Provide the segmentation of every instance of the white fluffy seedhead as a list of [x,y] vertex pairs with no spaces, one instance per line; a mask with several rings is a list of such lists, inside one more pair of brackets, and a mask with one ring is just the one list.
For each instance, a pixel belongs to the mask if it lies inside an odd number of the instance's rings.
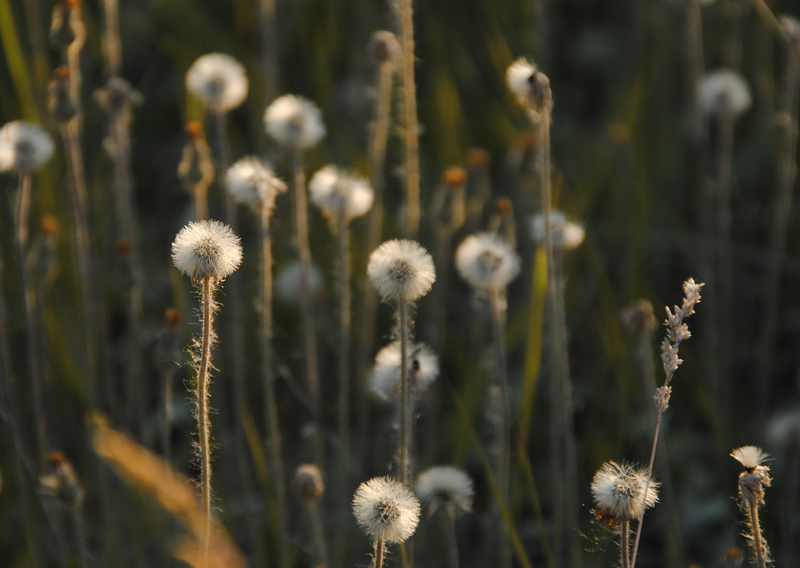
[[247,96],[248,90],[248,81],[244,67],[237,60],[226,54],[212,53],[201,56],[195,61],[187,72],[186,79],[186,88],[210,108],[218,112],[225,113],[239,106]]
[[334,223],[343,217],[348,222],[367,213],[372,206],[374,199],[374,193],[368,182],[362,178],[344,172],[332,165],[328,165],[317,171],[312,177],[309,183],[309,192],[311,201]]
[[470,285],[479,290],[502,290],[518,275],[520,268],[520,258],[509,244],[493,233],[483,233],[467,237],[459,246],[455,255],[456,266],[460,274]]
[[264,119],[267,133],[282,145],[292,148],[307,149],[316,145],[326,134],[320,111],[313,103],[302,97],[293,95],[284,95],[272,102],[265,112]]
[[591,489],[597,508],[597,517],[609,520],[628,520],[641,518],[646,508],[652,508],[658,501],[657,489],[659,484],[651,480],[645,497],[645,488],[647,484],[647,472],[628,464],[618,464],[614,462],[606,462],[596,473],[592,482]]
[[719,116],[731,116],[736,119],[751,106],[752,100],[749,87],[743,77],[735,71],[727,70],[719,70],[706,75],[699,86],[701,100],[707,112],[712,115]]
[[[572,250],[578,247],[583,241],[585,237],[585,231],[582,226],[567,220],[563,213],[557,210],[553,210],[550,214],[551,234],[552,244],[554,249],[563,251]],[[531,220],[531,234],[533,239],[537,244],[544,242],[545,234],[545,219],[543,214],[537,214]]]
[[0,171],[16,170],[29,173],[46,162],[53,153],[54,147],[51,137],[38,125],[33,125],[20,121],[15,121],[5,124],[0,131]]
[[507,85],[516,98],[519,104],[535,114],[543,110],[548,111],[552,106],[552,101],[550,97],[550,82],[547,76],[538,70],[536,66],[523,57],[519,57],[507,70],[506,75]]
[[[373,370],[370,380],[370,387],[373,393],[385,400],[389,400],[399,395],[401,384],[401,342],[397,340],[381,349],[376,356]],[[426,346],[422,344],[408,345],[408,373],[409,385],[412,393],[419,394],[428,390],[433,382],[439,376],[439,364],[438,357]]]
[[764,492],[763,487],[767,487],[771,485],[771,478],[769,475],[770,468],[763,464],[769,456],[759,448],[754,446],[744,446],[734,450],[730,455],[745,467],[745,472],[741,473],[739,479],[740,491],[743,501],[748,503],[762,504],[764,501]]
[[474,493],[473,481],[465,472],[460,469],[450,466],[439,466],[428,469],[419,476],[416,485],[416,492],[421,502],[428,504],[431,515],[440,511],[454,518],[471,510]]
[[369,277],[384,302],[393,301],[400,301],[411,302],[426,294],[431,288],[436,279],[436,274],[432,256],[416,242],[408,240],[401,240],[395,239],[381,244],[370,256],[367,271]]
[[415,531],[419,520],[420,510],[419,502],[410,489],[405,485],[389,477],[372,478],[359,486],[354,496],[352,504],[354,514],[359,524],[373,540],[381,538],[390,543],[400,543],[408,539]]
[[191,222],[180,231],[172,245],[172,259],[176,268],[196,282],[208,278],[221,281],[237,269],[242,259],[242,249],[239,237],[233,233],[230,227],[218,221],[203,221]]
[[257,211],[267,208],[270,212],[274,208],[276,196],[288,189],[283,181],[276,177],[274,171],[268,166],[255,157],[247,157],[239,160],[229,168],[226,174],[226,186],[234,201],[239,204],[249,207]]

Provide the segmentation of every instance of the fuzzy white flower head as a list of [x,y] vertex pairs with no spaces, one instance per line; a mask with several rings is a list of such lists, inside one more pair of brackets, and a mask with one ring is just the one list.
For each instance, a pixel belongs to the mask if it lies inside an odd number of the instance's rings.
[[0,171],[20,170],[29,173],[46,162],[53,153],[54,147],[51,137],[38,125],[31,125],[21,121],[14,121],[8,123],[0,129]]
[[222,280],[236,270],[242,261],[242,249],[239,237],[233,233],[230,227],[218,221],[210,220],[204,220],[197,222],[191,222],[180,231],[172,245],[172,259],[176,268],[195,281],[201,281],[207,278]]
[[743,498],[748,504],[751,502],[760,503],[764,503],[764,495],[763,486],[771,486],[771,478],[769,475],[770,468],[762,463],[770,456],[759,448],[754,446],[744,446],[734,450],[730,455],[745,467],[745,472],[741,473],[739,478],[740,492]]
[[706,111],[710,114],[718,116],[728,115],[737,118],[751,106],[752,100],[749,88],[743,77],[736,72],[729,70],[719,70],[706,75],[699,86],[700,96]]
[[416,485],[416,492],[422,502],[427,503],[431,514],[436,514],[439,510],[453,518],[471,510],[474,493],[473,481],[465,472],[460,469],[450,466],[439,466],[428,469],[419,476]]
[[[562,212],[553,209],[550,214],[551,234],[552,244],[555,249],[564,251],[569,250],[573,250],[579,246],[583,241],[585,237],[585,231],[582,226],[567,220]],[[545,221],[544,214],[539,213],[531,219],[531,232],[534,242],[539,243],[543,243],[545,236]]]
[[415,241],[394,239],[383,243],[370,255],[367,271],[369,277],[384,302],[393,300],[407,302],[413,301],[428,293],[436,279],[435,267],[431,255]]
[[456,266],[461,276],[473,287],[480,290],[492,289],[497,290],[502,290],[518,275],[520,268],[520,259],[509,244],[493,233],[483,233],[467,237],[459,246],[455,255]]
[[618,464],[614,462],[607,462],[596,472],[591,486],[591,490],[598,509],[597,514],[599,518],[627,520],[641,518],[646,508],[652,508],[658,501],[657,489],[659,484],[651,481],[647,490],[647,495],[645,500],[645,488],[647,484],[647,472],[627,464]]
[[359,486],[354,496],[352,505],[355,516],[359,524],[371,538],[376,539],[381,538],[390,543],[400,543],[408,539],[415,531],[419,520],[420,510],[419,502],[410,489],[405,485],[389,477],[372,478]]
[[250,207],[257,211],[266,208],[271,211],[274,207],[277,194],[287,191],[287,185],[275,176],[274,171],[258,159],[253,157],[247,157],[239,160],[229,168],[226,174],[226,186],[234,201],[242,205]]
[[[280,269],[276,275],[275,286],[275,293],[278,300],[285,304],[297,304],[300,300],[300,289],[301,263],[298,261],[293,261]],[[308,280],[309,292],[313,298],[320,294],[324,283],[322,271],[316,264],[309,265]]]
[[284,145],[291,148],[308,149],[317,144],[326,134],[325,126],[323,125],[320,110],[312,103],[303,97],[292,95],[283,95],[272,102],[265,112],[264,119],[267,131],[275,140]]
[[524,105],[530,96],[531,80],[536,71],[536,66],[523,57],[519,57],[513,64],[508,67],[506,74],[506,81],[509,88]]
[[[389,400],[400,393],[401,377],[401,342],[397,340],[381,349],[376,356],[373,370],[370,380],[370,387],[373,393],[385,400]],[[409,385],[412,392],[417,394],[427,391],[439,373],[439,364],[438,357],[424,344],[407,345],[408,353]]]
[[248,88],[248,80],[243,66],[235,59],[225,54],[212,53],[201,56],[193,63],[186,75],[186,85],[189,90],[209,107],[218,112],[225,113],[239,106],[247,96]]
[[310,200],[330,219],[335,222],[342,216],[348,222],[367,213],[372,206],[374,199],[374,192],[366,180],[346,173],[329,164],[316,172],[312,177],[309,183]]

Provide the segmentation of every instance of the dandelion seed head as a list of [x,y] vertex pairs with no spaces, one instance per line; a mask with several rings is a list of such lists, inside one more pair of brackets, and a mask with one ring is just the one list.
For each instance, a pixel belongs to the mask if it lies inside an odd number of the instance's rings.
[[727,115],[736,118],[748,110],[752,102],[750,90],[744,78],[736,72],[729,70],[719,70],[706,75],[699,86],[701,99],[707,112],[712,115],[719,116]]
[[770,468],[763,464],[767,459],[770,456],[760,448],[753,446],[744,446],[734,450],[730,455],[745,467],[745,472],[741,473],[739,479],[740,493],[744,501],[748,503],[754,502],[759,503],[764,503],[764,494],[763,487],[767,487],[771,485],[771,478],[769,475]]
[[395,300],[407,302],[413,301],[428,293],[436,279],[436,274],[432,256],[415,241],[394,239],[381,244],[370,256],[367,271],[369,277],[384,302]]
[[176,268],[195,281],[201,281],[207,278],[212,278],[219,281],[225,278],[237,269],[242,259],[242,249],[239,237],[234,234],[230,227],[218,221],[203,221],[189,223],[178,233],[172,246],[172,259]]
[[788,450],[794,446],[800,447],[800,410],[795,409],[781,414],[771,421],[768,427],[768,431],[770,439],[776,446]]
[[[398,395],[400,391],[401,375],[401,342],[397,340],[381,349],[376,356],[373,370],[370,380],[370,388],[374,394],[385,400],[389,400]],[[422,344],[407,345],[408,353],[408,375],[409,385],[413,394],[420,394],[427,391],[439,374],[439,363],[438,358],[429,347]]]
[[455,255],[456,266],[461,276],[473,287],[480,290],[492,289],[502,290],[518,275],[520,267],[520,259],[509,244],[493,233],[484,233],[467,237],[459,246]]
[[646,508],[652,508],[658,501],[658,483],[650,481],[645,500],[645,488],[647,484],[647,472],[627,464],[618,464],[614,462],[607,462],[596,472],[591,486],[591,490],[598,509],[598,516],[629,520],[641,518]]
[[195,61],[189,69],[186,76],[186,88],[209,107],[217,112],[225,113],[239,106],[247,96],[248,90],[248,81],[244,67],[235,59],[229,55],[218,53],[210,53],[202,56]]
[[354,496],[352,505],[355,516],[359,524],[372,539],[383,538],[386,542],[395,543],[404,542],[414,533],[419,520],[420,510],[419,502],[410,489],[403,484],[389,477],[372,478],[359,486]]
[[428,504],[431,515],[441,511],[453,518],[471,510],[474,493],[473,481],[463,470],[450,466],[439,466],[428,469],[419,476],[416,485],[416,492],[421,502]]
[[536,66],[523,57],[520,57],[509,66],[506,73],[506,81],[509,88],[520,100],[527,101],[530,96],[531,81],[536,71]]
[[[563,213],[557,210],[553,210],[550,214],[551,236],[552,244],[555,249],[564,251],[573,250],[582,244],[585,237],[585,231],[582,226],[567,220]],[[544,214],[537,214],[531,220],[531,234],[533,239],[537,244],[544,242],[545,236],[545,221]]]
[[16,170],[29,173],[46,162],[53,153],[54,147],[52,140],[45,130],[38,125],[33,125],[20,121],[12,121],[3,126],[0,130],[0,171]]
[[287,190],[286,184],[275,176],[274,171],[268,166],[255,157],[247,157],[239,160],[229,168],[226,174],[226,185],[231,196],[235,202],[259,211],[266,207],[269,211],[274,208],[276,196]]
[[346,223],[367,213],[372,206],[374,199],[374,193],[368,182],[361,178],[342,171],[332,165],[328,165],[317,171],[312,177],[309,183],[310,200],[332,221],[337,222],[343,216]]
[[326,134],[320,111],[313,103],[302,97],[293,95],[284,95],[272,102],[265,112],[264,119],[266,126],[267,133],[280,143],[291,148],[307,149],[316,145]]
[[[275,290],[276,298],[281,302],[285,304],[297,304],[300,300],[300,293],[301,263],[298,261],[292,261],[280,269],[277,273],[275,281]],[[322,292],[324,281],[321,269],[315,264],[310,264],[308,274],[308,284],[309,292],[312,297],[316,297]]]

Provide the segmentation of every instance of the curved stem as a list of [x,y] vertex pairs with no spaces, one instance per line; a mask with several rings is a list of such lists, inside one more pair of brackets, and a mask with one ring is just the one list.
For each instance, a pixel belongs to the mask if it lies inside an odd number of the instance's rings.
[[210,384],[211,352],[212,343],[214,339],[213,326],[214,301],[213,296],[214,285],[211,278],[204,278],[202,282],[202,330],[200,360],[197,377],[197,414],[199,434],[199,446],[201,457],[201,502],[202,512],[206,517],[205,554],[207,562],[209,544],[211,532],[211,458],[210,437],[209,396],[208,389]]
[[262,282],[262,297],[261,344],[267,426],[269,438],[269,449],[274,471],[276,512],[279,534],[278,550],[281,566],[286,566],[286,546],[287,538],[285,529],[286,519],[286,490],[284,468],[282,454],[278,412],[275,393],[272,339],[273,335],[272,318],[272,260],[270,226],[270,210],[264,206],[261,213]]

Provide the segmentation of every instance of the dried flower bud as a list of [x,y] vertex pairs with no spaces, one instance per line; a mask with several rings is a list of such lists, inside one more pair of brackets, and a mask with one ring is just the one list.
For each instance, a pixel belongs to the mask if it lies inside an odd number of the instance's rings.
[[294,483],[296,488],[302,499],[306,502],[312,502],[319,498],[324,491],[325,487],[321,472],[317,466],[313,464],[301,464],[296,468],[294,476]]
[[173,333],[176,331],[180,321],[180,313],[177,309],[173,308],[167,308],[165,311],[165,319],[164,328],[166,333]]
[[402,49],[400,44],[395,35],[388,31],[377,31],[372,34],[369,44],[368,49],[371,58],[379,65],[386,64],[391,65],[394,69],[398,69],[402,54]]

